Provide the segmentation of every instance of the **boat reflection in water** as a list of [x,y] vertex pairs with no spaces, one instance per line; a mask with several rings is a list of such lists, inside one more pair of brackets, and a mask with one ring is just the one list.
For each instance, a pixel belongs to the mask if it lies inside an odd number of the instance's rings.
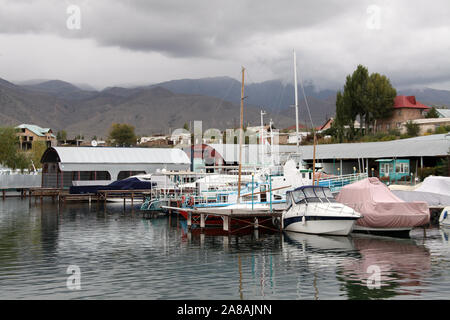
[[[336,280],[339,287],[339,295],[351,299],[381,299],[407,295],[420,296],[424,289],[424,279],[431,268],[431,256],[429,251],[425,246],[416,244],[415,240],[407,239],[399,239],[367,235],[355,235],[351,237],[338,237],[301,234],[293,232],[285,232],[285,238],[287,245],[283,246],[283,252],[285,260],[298,260],[303,257],[307,264],[302,264],[305,269],[302,273],[311,273],[315,275],[328,274],[329,269],[335,269]],[[323,282],[331,283],[331,279],[322,277],[320,286],[314,288],[319,298],[319,288],[323,286],[333,289],[334,285],[328,285]],[[371,288],[373,276],[373,270],[380,270],[379,286]],[[312,286],[317,286],[315,279]]]
[[[345,264],[336,272],[338,280],[342,282],[343,289],[346,291],[349,299],[378,299],[391,298],[395,296],[413,295],[420,296],[423,291],[424,278],[431,269],[431,257],[430,252],[425,246],[416,244],[415,240],[407,239],[403,239],[383,238],[360,235],[352,238],[355,248],[361,255],[360,259]],[[379,280],[379,286],[370,280]],[[375,277],[374,271],[379,273],[379,277]],[[371,284],[376,286],[371,288]]]

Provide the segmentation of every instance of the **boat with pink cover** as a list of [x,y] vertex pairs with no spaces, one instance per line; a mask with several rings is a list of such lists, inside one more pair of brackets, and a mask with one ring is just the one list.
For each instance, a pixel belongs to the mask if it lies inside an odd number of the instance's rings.
[[375,177],[365,179],[343,187],[335,199],[341,203],[352,208],[364,216],[357,220],[352,232],[362,232],[374,234],[395,236],[402,237],[408,237],[409,233],[412,228],[425,225],[430,222],[430,214],[428,204],[422,201],[407,202],[401,199],[391,192],[388,187]]

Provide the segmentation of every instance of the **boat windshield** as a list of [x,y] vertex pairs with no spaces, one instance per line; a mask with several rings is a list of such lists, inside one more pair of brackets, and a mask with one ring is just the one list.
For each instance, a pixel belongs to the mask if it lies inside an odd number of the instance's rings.
[[292,204],[292,202],[290,194],[292,192],[288,192],[286,198],[287,209],[288,208],[290,208]]
[[308,202],[318,202],[320,201],[318,195],[317,196],[314,190],[317,188],[305,188],[304,191]]
[[302,190],[297,190],[292,192],[294,202],[297,203],[298,203],[304,200],[305,199],[305,195]]
[[319,187],[309,187],[298,190],[292,192],[294,203],[298,203],[306,199],[307,202],[325,202],[329,201],[331,202],[335,202],[334,198],[329,188]]

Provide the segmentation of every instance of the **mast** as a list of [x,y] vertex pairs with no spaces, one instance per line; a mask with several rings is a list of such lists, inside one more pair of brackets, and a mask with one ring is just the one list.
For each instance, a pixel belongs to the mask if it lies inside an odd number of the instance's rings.
[[243,113],[244,93],[244,77],[245,69],[246,68],[242,67],[242,75],[241,94],[241,98],[240,119],[240,129],[239,150],[239,159],[238,180],[238,196],[237,201],[238,205],[240,203],[241,183],[242,160],[242,154],[243,134]]
[[294,62],[294,78],[295,98],[295,113],[296,119],[295,117],[296,123],[296,139],[297,153],[299,150],[299,132],[298,113],[298,96],[297,77],[297,72],[296,53],[294,48],[293,52]]
[[266,113],[265,111],[261,110],[260,113],[261,119],[260,138],[260,150],[261,164],[263,169],[264,167],[264,163],[265,159],[264,152],[264,136],[263,138],[264,132],[264,126],[263,117]]

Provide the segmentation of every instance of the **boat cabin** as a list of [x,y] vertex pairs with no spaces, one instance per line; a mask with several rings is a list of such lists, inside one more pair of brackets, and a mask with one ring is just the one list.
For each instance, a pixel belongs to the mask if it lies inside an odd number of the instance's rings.
[[286,195],[287,208],[290,208],[293,203],[298,204],[303,203],[307,204],[309,203],[316,202],[327,203],[336,202],[333,195],[332,195],[331,191],[328,187],[316,186],[302,186],[292,191],[288,191]]

